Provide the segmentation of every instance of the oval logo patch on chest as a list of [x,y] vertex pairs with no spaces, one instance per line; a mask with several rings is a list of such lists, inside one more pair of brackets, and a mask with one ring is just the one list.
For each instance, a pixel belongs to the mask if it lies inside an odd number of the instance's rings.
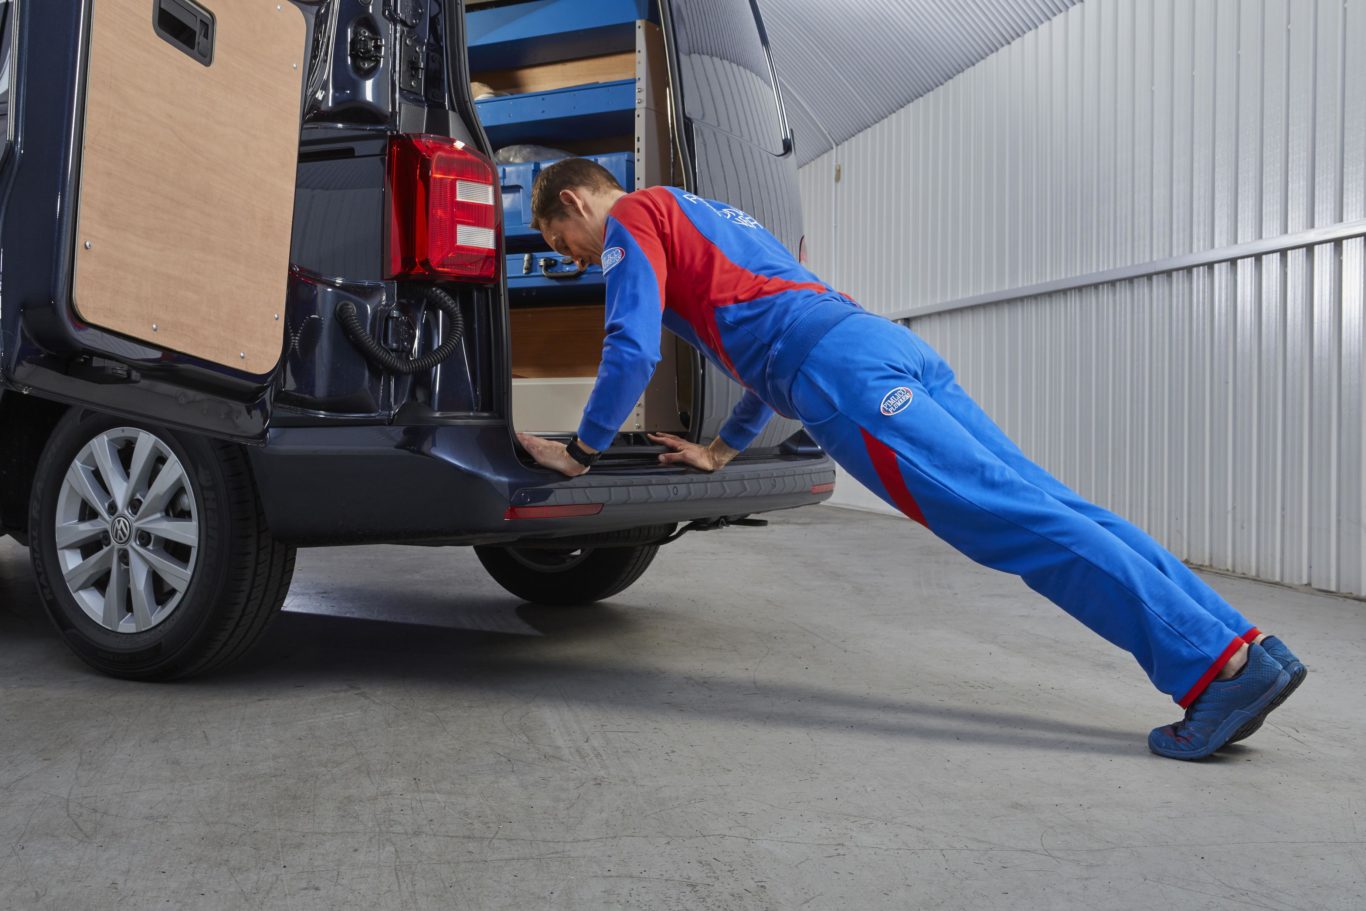
[[893,389],[886,394],[882,400],[880,410],[883,415],[891,416],[899,413],[909,406],[913,398],[913,392],[909,387],[901,386]]

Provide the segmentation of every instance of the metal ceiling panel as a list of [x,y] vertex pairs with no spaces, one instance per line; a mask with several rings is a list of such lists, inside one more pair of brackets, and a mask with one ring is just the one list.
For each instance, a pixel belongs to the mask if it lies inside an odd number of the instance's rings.
[[924,95],[1075,4],[1078,0],[840,0],[758,0],[768,34],[790,120],[796,133],[799,162],[804,164]]

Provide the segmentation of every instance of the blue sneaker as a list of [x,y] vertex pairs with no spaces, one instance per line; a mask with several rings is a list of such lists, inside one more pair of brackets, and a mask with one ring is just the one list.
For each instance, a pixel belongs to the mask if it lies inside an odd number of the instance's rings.
[[1261,645],[1250,645],[1247,664],[1235,677],[1211,682],[1204,691],[1188,708],[1183,721],[1153,729],[1147,742],[1152,752],[1169,758],[1191,760],[1206,758],[1230,740],[1233,734],[1260,717],[1290,683],[1290,675]]
[[1226,743],[1233,743],[1244,739],[1257,731],[1263,724],[1267,715],[1287,699],[1299,686],[1307,675],[1307,668],[1277,637],[1267,636],[1260,644],[1273,659],[1277,661],[1290,676],[1290,682],[1256,718],[1246,724],[1231,736]]

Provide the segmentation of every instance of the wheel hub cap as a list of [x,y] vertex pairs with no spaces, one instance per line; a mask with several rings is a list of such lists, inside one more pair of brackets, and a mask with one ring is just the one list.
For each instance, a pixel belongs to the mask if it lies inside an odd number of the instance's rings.
[[142,633],[161,623],[178,608],[194,576],[200,544],[200,507],[191,479],[172,449],[158,436],[139,428],[120,427],[104,431],[84,446],[69,465],[57,498],[55,533],[58,565],[67,590],[86,615],[106,629],[120,633]]
[[117,516],[111,524],[111,536],[113,541],[116,545],[123,546],[127,545],[132,535],[132,524],[128,518],[123,516]]

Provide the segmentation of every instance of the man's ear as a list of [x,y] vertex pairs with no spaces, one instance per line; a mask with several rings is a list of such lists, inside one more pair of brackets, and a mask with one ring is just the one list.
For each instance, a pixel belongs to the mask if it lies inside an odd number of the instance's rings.
[[582,195],[574,190],[566,188],[561,190],[559,196],[560,200],[568,210],[576,213],[582,217],[587,218],[588,214],[586,201]]

